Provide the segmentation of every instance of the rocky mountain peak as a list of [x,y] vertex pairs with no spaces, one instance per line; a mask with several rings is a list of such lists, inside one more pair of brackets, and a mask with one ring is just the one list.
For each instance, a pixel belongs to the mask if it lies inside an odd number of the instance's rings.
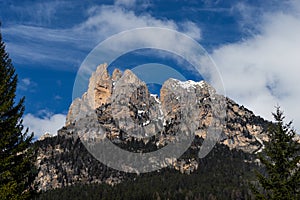
[[[115,68],[111,76],[108,72],[106,63],[98,66],[96,71],[91,76],[87,92],[72,102],[67,117],[66,125],[58,133],[56,143],[51,146],[45,145],[49,138],[44,140],[45,146],[39,149],[38,157],[39,173],[38,178],[40,191],[84,181],[91,183],[96,182],[114,184],[121,181],[125,176],[118,171],[110,169],[96,160],[93,161],[99,168],[91,168],[92,157],[83,146],[85,140],[101,141],[106,138],[121,148],[138,153],[154,151],[167,146],[178,139],[180,135],[193,131],[195,138],[189,149],[198,152],[202,145],[201,141],[205,142],[211,135],[210,129],[212,125],[219,134],[218,141],[231,149],[241,150],[248,153],[254,153],[261,150],[263,146],[263,141],[268,139],[265,133],[269,123],[249,110],[230,99],[216,93],[215,89],[204,81],[197,82],[193,81],[181,81],[171,78],[164,82],[161,88],[159,97],[150,93],[146,84],[141,80],[130,70],[121,71]],[[171,167],[183,173],[191,173],[198,168],[199,162],[194,158],[181,158],[170,161]],[[62,165],[56,159],[63,157],[74,157],[71,152],[81,155],[80,159],[75,159],[82,164],[78,165],[68,160]],[[107,169],[111,170],[108,177],[103,174]],[[97,176],[91,175],[91,171],[99,173]],[[54,155],[53,162],[49,162],[49,158]],[[162,165],[161,162],[154,165]]]
[[[213,124],[217,124],[217,129],[222,132],[221,142],[227,145],[231,148],[238,148],[248,152],[254,152],[262,147],[261,141],[266,140],[265,134],[260,134],[264,131],[266,123],[262,118],[255,116],[252,112],[237,104],[232,100],[217,94],[214,88],[204,81],[197,82],[190,80],[184,82],[171,78],[164,82],[160,91],[160,97],[150,94],[145,83],[138,78],[131,70],[125,70],[123,74],[119,69],[115,69],[110,77],[107,68],[107,64],[103,64],[98,66],[96,70],[91,76],[87,92],[83,94],[82,98],[74,100],[69,110],[66,123],[66,127],[76,123],[78,119],[79,114],[86,109],[86,105],[89,105],[91,109],[98,112],[98,120],[102,127],[103,125],[112,139],[118,139],[120,132],[132,131],[136,133],[140,132],[150,135],[154,135],[166,132],[167,123],[181,123],[185,118],[182,111],[188,112],[190,119],[185,119],[196,126],[195,134],[206,139],[208,127]],[[160,137],[161,145],[168,139]],[[225,117],[226,123],[222,122],[221,116]],[[212,107],[212,104],[217,106]],[[88,124],[83,126],[90,126]]]
[[92,75],[89,81],[88,91],[87,92],[85,97],[91,107],[91,108],[95,109],[99,107],[99,106],[108,102],[112,92],[112,80],[107,70],[107,64],[102,64],[98,66],[96,70]]
[[121,77],[122,76],[122,72],[118,69],[114,69],[112,76],[112,80],[114,81],[118,81]]
[[125,83],[140,84],[141,82],[141,81],[131,70],[127,69],[124,72],[123,76],[121,77],[122,81],[127,82]]

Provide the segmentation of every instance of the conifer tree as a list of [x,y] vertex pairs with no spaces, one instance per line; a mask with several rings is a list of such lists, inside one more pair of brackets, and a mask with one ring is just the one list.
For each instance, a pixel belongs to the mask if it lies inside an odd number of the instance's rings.
[[32,171],[33,167],[32,140],[34,134],[28,135],[28,129],[24,130],[21,117],[22,117],[24,110],[24,96],[19,102],[15,102],[17,82],[18,80],[16,73],[8,54],[6,51],[4,42],[2,40],[2,36],[0,31],[0,200],[13,199],[26,199],[30,198],[30,182],[32,181],[33,175]]
[[264,151],[258,156],[265,169],[265,173],[257,173],[257,177],[259,182],[260,188],[253,188],[256,199],[293,200],[300,199],[300,146],[299,141],[295,140],[296,133],[292,126],[292,122],[284,123],[285,116],[278,106],[276,112],[272,114],[276,122],[269,127],[268,133],[269,141],[266,143]]

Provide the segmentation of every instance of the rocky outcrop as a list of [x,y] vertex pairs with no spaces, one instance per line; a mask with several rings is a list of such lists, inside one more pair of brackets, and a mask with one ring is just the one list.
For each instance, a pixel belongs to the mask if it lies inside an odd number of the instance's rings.
[[48,132],[47,132],[41,136],[38,140],[41,141],[47,139],[45,138],[50,138],[54,136]]
[[107,70],[107,64],[103,64],[98,66],[96,72],[93,73],[89,81],[89,84],[87,92],[83,97],[82,99],[88,103],[91,107],[92,109],[96,109],[97,108],[103,104],[106,104],[109,100],[111,96],[112,90],[112,80]]
[[[69,110],[66,121],[66,126],[70,125],[74,122],[75,122],[80,112],[83,108],[82,104],[83,105],[86,105],[90,107],[90,108],[94,110],[100,106],[109,102],[112,93],[113,81],[109,74],[107,70],[107,64],[102,64],[97,67],[97,69],[92,75],[89,80],[88,90],[83,95],[81,99],[78,98],[73,101],[69,109]],[[117,80],[120,75],[120,71],[115,71],[113,77]]]
[[227,99],[227,112],[226,129],[223,130],[226,136],[222,142],[231,148],[236,148],[250,153],[254,153],[261,150],[263,147],[263,142],[268,140],[267,134],[266,136],[266,131],[270,123],[258,116],[255,116],[252,111],[250,111],[244,107],[237,104],[231,99]]

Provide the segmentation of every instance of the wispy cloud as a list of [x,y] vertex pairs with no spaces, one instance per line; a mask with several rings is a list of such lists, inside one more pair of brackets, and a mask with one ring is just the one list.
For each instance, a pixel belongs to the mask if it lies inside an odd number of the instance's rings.
[[[178,23],[172,20],[164,19],[166,20],[158,19],[146,13],[138,15],[134,12],[130,10],[127,10],[117,6],[96,6],[88,10],[90,16],[88,20],[78,26],[77,29],[79,32],[84,31],[88,32],[93,35],[102,40],[107,37],[125,30],[142,27],[157,27],[170,28],[176,30],[182,31],[185,33],[189,34],[196,39],[201,39],[201,31],[199,27],[195,24],[189,21],[182,22]],[[102,37],[99,38],[100,33]]]
[[24,78],[20,80],[18,84],[18,89],[23,90],[21,91],[25,91],[34,92],[36,88],[37,84],[29,78]]
[[[81,23],[68,28],[55,28],[33,25],[16,24],[4,27],[2,31],[9,51],[15,62],[21,63],[25,60],[28,62],[47,63],[47,65],[59,69],[63,68],[57,64],[60,62],[63,63],[76,63],[77,65],[84,59],[84,55],[100,42],[112,35],[126,30],[141,27],[153,26],[158,27],[164,27],[182,31],[196,39],[201,39],[201,29],[195,24],[193,22],[187,21],[176,23],[175,21],[166,19],[164,20],[156,18],[146,13],[138,15],[136,13],[121,6],[125,3],[127,5],[136,3],[134,1],[117,1],[120,2],[113,6],[106,5],[90,7],[87,11],[87,19]],[[50,9],[48,13],[53,17],[54,13],[53,9]],[[49,7],[56,8],[56,4]]]
[[280,13],[290,15],[294,15],[299,12],[296,5],[298,5],[297,1],[291,0],[286,1],[260,1],[256,3],[252,3],[252,4],[241,1],[233,5],[230,10],[231,10],[232,14],[236,15],[238,20],[239,25],[241,30],[245,36],[253,36],[259,33],[263,30],[265,23],[262,23],[262,19],[263,21],[266,15],[272,15],[275,13]]
[[136,0],[115,0],[115,5],[120,6],[130,7],[134,7],[136,4]]
[[54,100],[62,100],[63,98],[59,95],[55,95],[54,98]]
[[134,8],[136,9],[138,7],[144,9],[151,6],[151,1],[149,0],[115,0],[114,3],[115,6],[118,6],[132,9]]

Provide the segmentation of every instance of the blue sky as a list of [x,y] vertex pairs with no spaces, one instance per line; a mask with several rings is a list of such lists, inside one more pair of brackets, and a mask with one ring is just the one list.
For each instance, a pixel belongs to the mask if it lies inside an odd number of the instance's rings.
[[[271,119],[271,113],[277,104],[281,105],[289,119],[293,119],[298,131],[300,127],[300,119],[298,103],[300,99],[300,88],[298,84],[300,69],[300,15],[300,3],[296,0],[272,0],[268,1],[250,0],[239,1],[213,0],[148,0],[86,1],[69,0],[61,1],[54,0],[44,1],[34,1],[30,0],[20,1],[0,0],[0,19],[2,23],[1,32],[19,77],[18,98],[26,96],[24,123],[38,136],[48,131],[54,134],[56,130],[64,124],[65,117],[72,100],[72,90],[77,71],[85,58],[93,48],[101,42],[114,34],[131,29],[150,26],[170,28],[188,35],[201,44],[207,51],[216,64],[223,80],[227,95],[265,118]],[[150,52],[139,52],[139,57],[130,55],[113,63],[123,69],[133,67],[137,64],[158,61]],[[165,58],[160,60],[161,64],[167,64],[179,69],[181,66]],[[197,80],[191,73],[187,78]]]

